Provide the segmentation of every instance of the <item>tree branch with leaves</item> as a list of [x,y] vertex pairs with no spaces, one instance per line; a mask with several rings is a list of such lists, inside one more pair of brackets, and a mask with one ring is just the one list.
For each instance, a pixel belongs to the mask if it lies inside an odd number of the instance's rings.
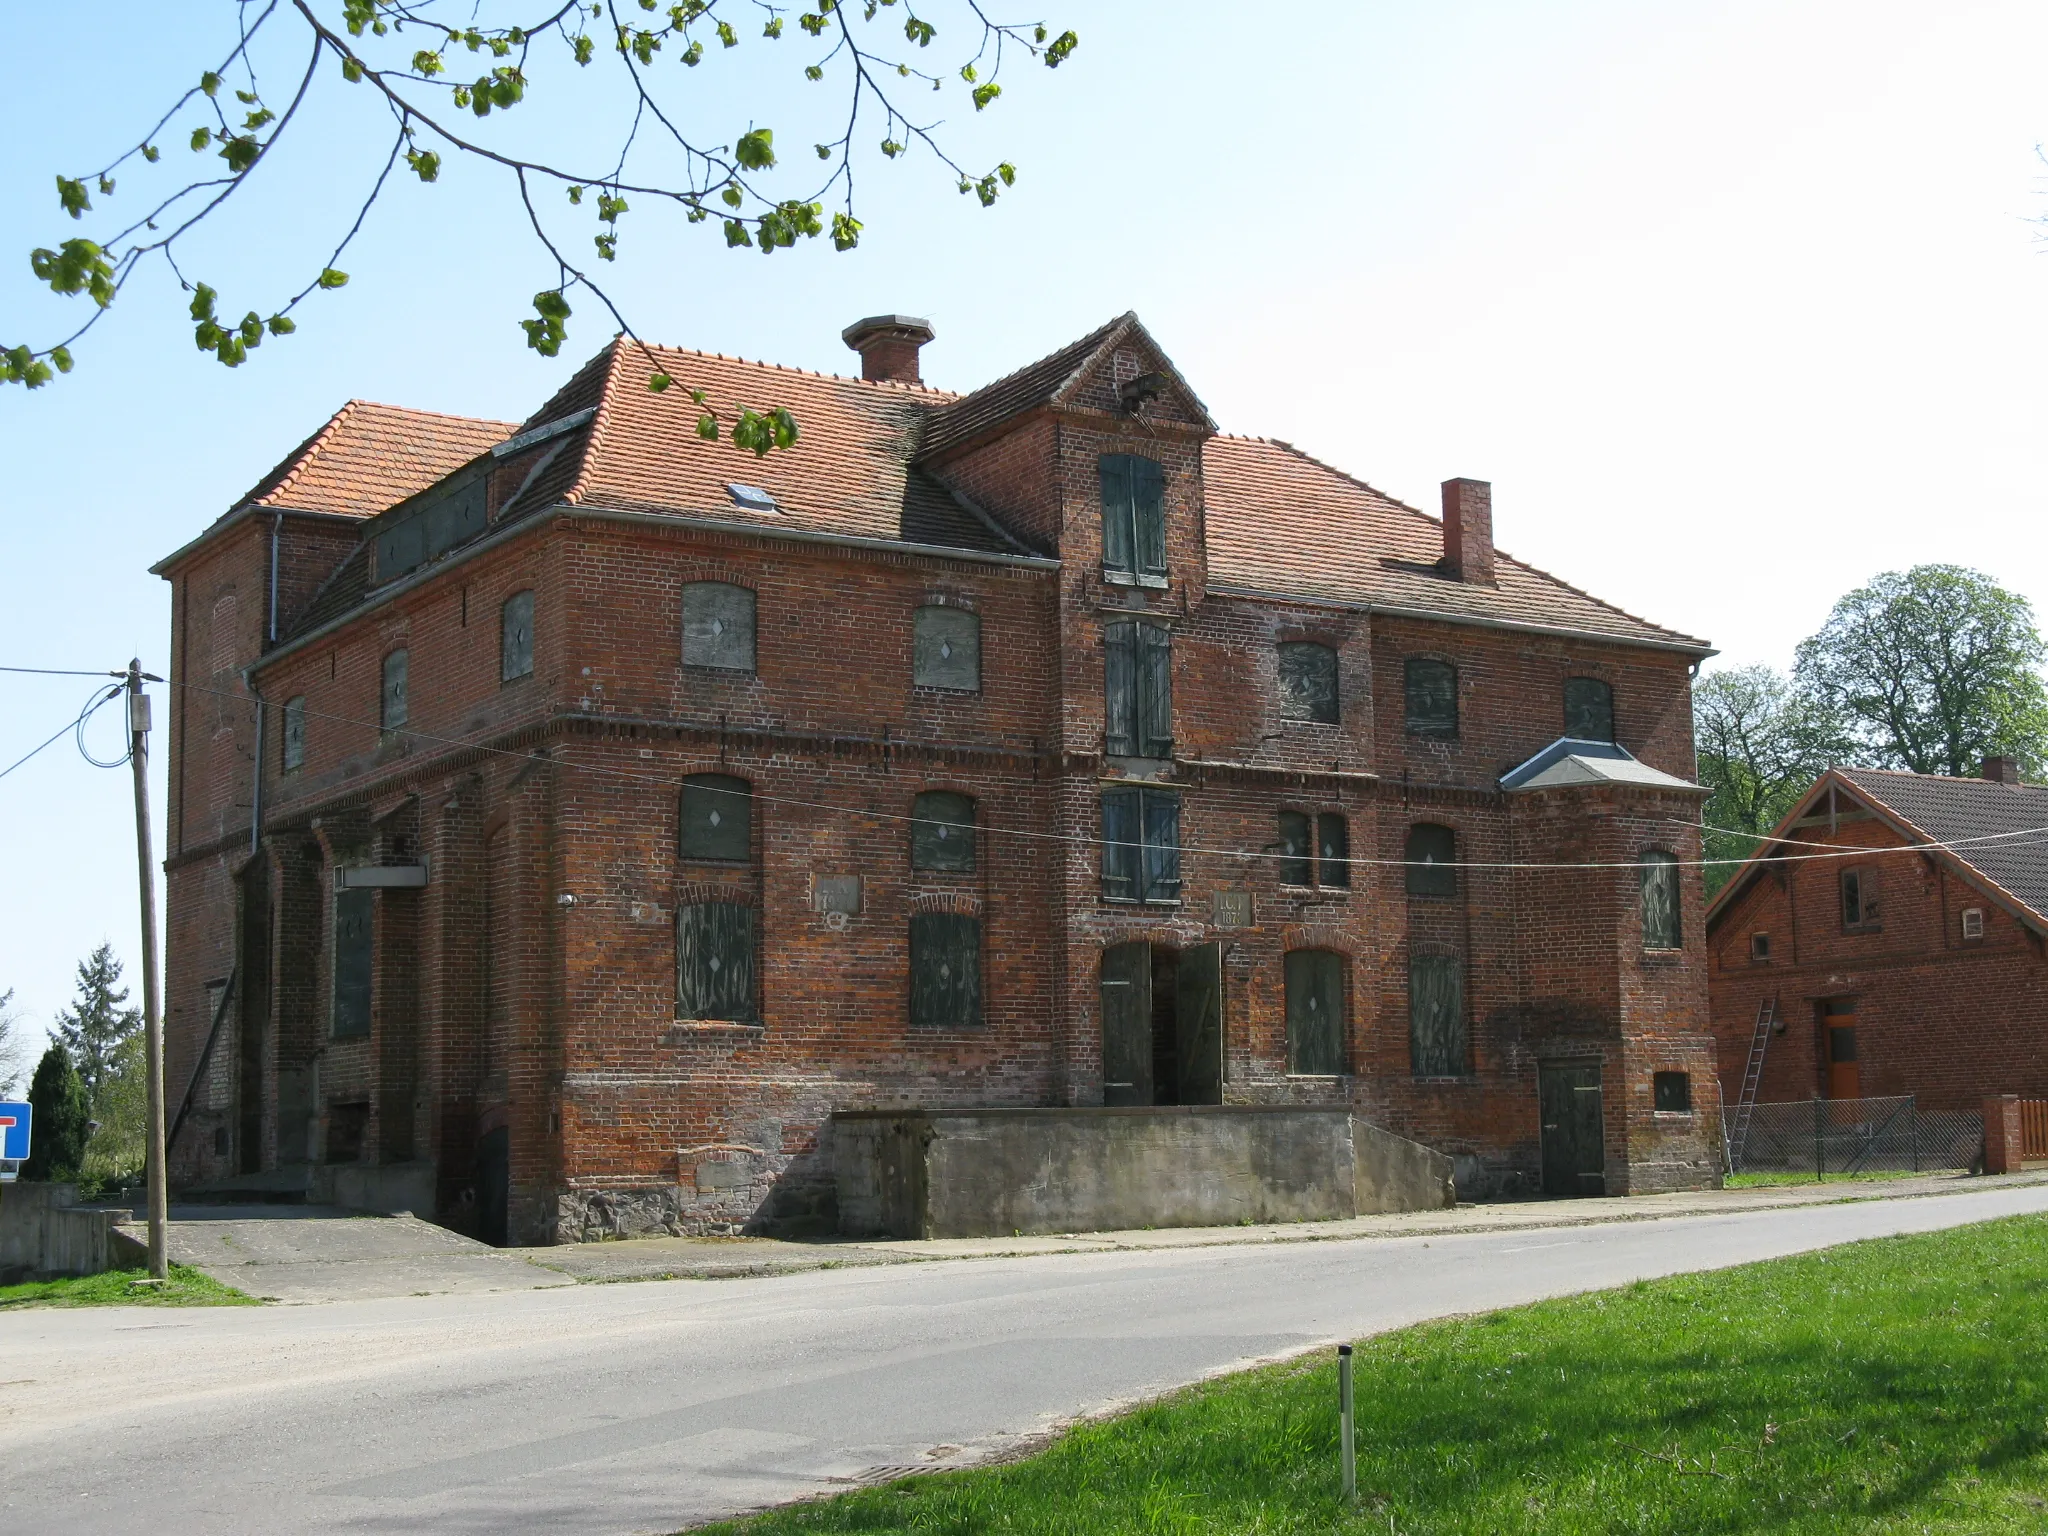
[[[1005,64],[1020,58],[1055,69],[1073,54],[1079,39],[1044,23],[997,21],[979,0],[819,0],[792,8],[758,0],[574,0],[515,19],[512,0],[238,0],[222,56],[129,147],[94,171],[55,177],[60,213],[112,227],[32,250],[29,263],[40,284],[89,308],[83,322],[50,344],[0,347],[0,380],[38,388],[75,367],[75,350],[147,263],[162,261],[186,295],[196,348],[238,368],[267,340],[293,334],[300,305],[349,283],[343,261],[401,165],[422,184],[438,183],[446,166],[463,160],[499,173],[552,273],[520,324],[530,349],[554,358],[568,339],[574,296],[588,295],[643,355],[653,391],[674,385],[596,273],[619,257],[626,217],[637,207],[674,207],[692,224],[714,226],[725,247],[768,254],[825,236],[842,253],[861,241],[855,179],[865,159],[922,156],[985,208],[1016,182],[1013,162],[970,168],[949,152],[943,119],[914,109],[910,93],[963,101],[979,114],[1000,100]],[[374,142],[381,167],[325,260],[280,301],[237,309],[180,264],[193,231],[234,219],[242,192],[290,139],[308,101],[322,91],[365,91],[386,124]],[[791,78],[843,93],[843,127],[812,146],[817,170],[800,182],[764,113],[730,134],[703,124],[690,96],[699,71],[751,39],[802,50]],[[608,164],[576,165],[515,150],[500,130],[506,114],[552,96],[566,71],[611,70],[604,87],[631,110]],[[735,410],[682,381],[706,438],[726,431],[757,454],[795,442],[796,424],[786,411]],[[123,181],[166,174],[166,144],[211,156],[204,169],[162,185],[128,223],[105,217]],[[588,254],[578,258],[556,219],[587,220]],[[288,90],[273,97],[261,82],[275,59],[289,60]],[[796,112],[794,97],[761,102]]]

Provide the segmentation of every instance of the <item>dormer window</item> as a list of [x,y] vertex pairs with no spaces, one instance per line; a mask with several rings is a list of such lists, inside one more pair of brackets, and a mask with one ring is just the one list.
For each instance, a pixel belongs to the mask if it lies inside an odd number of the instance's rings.
[[774,495],[766,489],[741,483],[727,483],[726,488],[734,504],[744,509],[767,512],[777,512],[781,510]]
[[1099,458],[1103,521],[1103,568],[1105,580],[1125,584],[1165,587],[1167,570],[1164,518],[1164,472],[1159,462],[1136,455],[1108,454]]

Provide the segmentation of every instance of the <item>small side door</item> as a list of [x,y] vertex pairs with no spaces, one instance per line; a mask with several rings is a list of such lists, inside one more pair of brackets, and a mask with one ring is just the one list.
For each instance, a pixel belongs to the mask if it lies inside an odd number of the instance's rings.
[[1601,1093],[1601,1066],[1597,1063],[1555,1063],[1542,1066],[1539,1081],[1542,1177],[1544,1193],[1558,1197],[1598,1196],[1604,1194],[1604,1118]]
[[1101,967],[1102,1056],[1105,1106],[1152,1105],[1153,1099],[1151,1032],[1151,946],[1144,941],[1117,944],[1104,949]]
[[501,1125],[485,1134],[479,1143],[476,1170],[477,1186],[478,1236],[485,1242],[495,1246],[506,1246],[509,1240],[509,1130]]
[[1176,1026],[1179,1073],[1177,1104],[1189,1105],[1222,1103],[1223,1046],[1222,944],[1208,942],[1182,951],[1176,973]]
[[1826,1063],[1827,1097],[1832,1100],[1853,1100],[1861,1097],[1856,1006],[1854,999],[1828,1000],[1823,1006],[1823,1031]]

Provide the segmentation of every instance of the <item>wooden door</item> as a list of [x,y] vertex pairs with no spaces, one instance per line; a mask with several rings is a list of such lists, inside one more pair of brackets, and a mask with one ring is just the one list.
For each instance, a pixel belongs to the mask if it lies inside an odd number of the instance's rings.
[[1601,1066],[1597,1063],[1560,1063],[1541,1066],[1539,1096],[1543,1188],[1546,1194],[1565,1197],[1604,1195],[1604,1120],[1601,1090]]
[[477,1185],[478,1235],[482,1241],[497,1246],[506,1246],[509,1240],[509,1130],[501,1125],[485,1134],[480,1141],[477,1153]]
[[1105,1106],[1152,1105],[1153,1097],[1151,1019],[1152,1004],[1151,945],[1140,941],[1109,946],[1103,953],[1101,968],[1104,1098]]
[[1223,1059],[1222,944],[1208,943],[1181,952],[1176,978],[1176,1028],[1179,1077],[1177,1101],[1181,1105],[1222,1103]]
[[1861,1098],[1855,1006],[1854,1000],[1830,1000],[1823,1005],[1823,1055],[1826,1078],[1826,1097],[1837,1100]]

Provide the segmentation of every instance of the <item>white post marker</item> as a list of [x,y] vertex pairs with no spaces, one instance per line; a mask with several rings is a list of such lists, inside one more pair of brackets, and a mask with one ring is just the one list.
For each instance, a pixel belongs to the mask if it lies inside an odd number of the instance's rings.
[[1346,1506],[1355,1505],[1357,1496],[1355,1454],[1353,1382],[1353,1347],[1347,1343],[1338,1347],[1338,1370],[1340,1402],[1341,1448],[1343,1495]]

